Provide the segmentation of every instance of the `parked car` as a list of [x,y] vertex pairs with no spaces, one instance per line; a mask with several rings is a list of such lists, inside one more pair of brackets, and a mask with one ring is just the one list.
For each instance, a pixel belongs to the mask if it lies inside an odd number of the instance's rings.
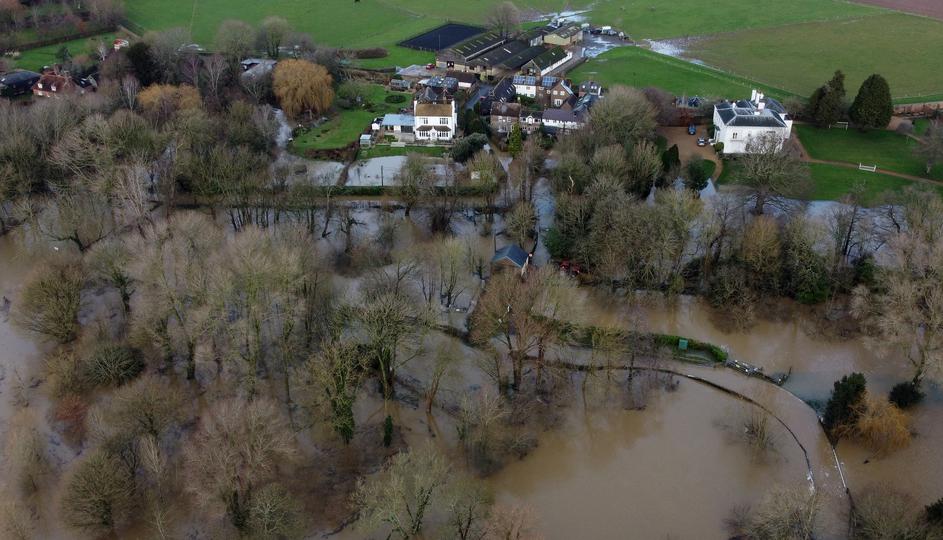
[[5,97],[13,97],[19,95],[30,93],[34,84],[41,78],[40,74],[30,71],[15,71],[3,75],[0,79],[0,96]]
[[694,135],[696,134],[696,126],[694,123],[690,123],[688,127],[688,134],[693,136]]
[[697,139],[697,144],[700,148],[701,147],[707,146],[707,140],[704,138],[702,137]]
[[424,67],[428,70],[432,70],[436,68],[436,64],[434,63],[429,63]]

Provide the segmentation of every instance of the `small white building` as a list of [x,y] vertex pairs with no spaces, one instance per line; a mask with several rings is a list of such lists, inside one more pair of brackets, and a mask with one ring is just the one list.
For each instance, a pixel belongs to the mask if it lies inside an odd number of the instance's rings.
[[454,99],[448,99],[443,101],[433,102],[424,102],[417,99],[414,103],[414,134],[417,141],[435,142],[440,141],[450,141],[455,138],[457,127],[457,113]]
[[764,135],[775,136],[781,143],[790,138],[793,120],[780,102],[753,89],[750,101],[742,100],[734,102],[726,102],[715,105],[713,120],[715,128],[714,142],[724,143],[723,152],[730,154],[741,154],[747,152],[747,146],[750,141]]
[[414,130],[415,120],[413,115],[409,114],[386,114],[384,117],[376,119],[372,125],[372,131],[380,133],[382,137],[390,136],[394,137],[397,142],[414,142]]

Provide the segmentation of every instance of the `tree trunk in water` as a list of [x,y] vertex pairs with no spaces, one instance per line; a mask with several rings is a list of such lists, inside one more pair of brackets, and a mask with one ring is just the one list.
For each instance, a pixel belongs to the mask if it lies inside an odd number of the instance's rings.
[[187,341],[187,356],[186,360],[187,364],[187,371],[186,380],[195,380],[195,362],[194,353],[195,345],[191,341]]

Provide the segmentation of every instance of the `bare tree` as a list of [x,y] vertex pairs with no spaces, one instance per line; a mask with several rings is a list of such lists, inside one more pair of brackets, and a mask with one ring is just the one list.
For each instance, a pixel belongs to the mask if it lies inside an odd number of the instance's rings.
[[493,496],[482,482],[472,477],[465,475],[460,475],[451,479],[446,489],[445,502],[447,517],[447,529],[452,537],[461,540],[479,540],[484,537],[486,521],[493,502]]
[[405,216],[409,216],[413,206],[430,195],[434,186],[435,176],[427,167],[426,160],[421,154],[412,153],[407,155],[406,160],[396,178],[399,188],[397,193],[399,198],[405,205]]
[[214,44],[216,52],[221,54],[233,65],[246,58],[253,49],[255,37],[255,32],[249,24],[239,20],[225,20],[219,26],[215,37]]
[[282,44],[292,31],[290,23],[283,18],[275,16],[265,18],[261,23],[259,30],[258,39],[266,50],[269,57],[274,59],[279,57],[279,51]]
[[231,74],[229,65],[225,58],[219,54],[215,54],[203,59],[202,64],[203,81],[207,96],[214,103],[219,104],[221,97],[221,93],[225,85]]
[[915,154],[924,160],[926,165],[926,174],[929,176],[934,166],[943,163],[943,125],[938,121],[931,124],[924,135],[920,138],[920,143],[914,150]]
[[537,531],[537,517],[536,512],[531,506],[499,504],[494,507],[489,515],[484,538],[486,540],[539,540],[543,538]]
[[328,345],[318,353],[314,355],[300,368],[302,384],[307,393],[306,397],[315,410],[326,410],[330,417],[330,422],[335,432],[348,444],[354,436],[355,427],[353,407],[356,399],[356,395],[364,376],[367,367],[366,359],[357,344],[346,342],[336,342]]
[[852,519],[853,533],[852,537],[861,540],[902,539],[926,539],[933,538],[925,522],[921,506],[912,497],[900,492],[885,484],[869,486],[856,496]]
[[789,148],[781,137],[775,134],[764,134],[750,139],[747,143],[745,153],[740,160],[740,166],[735,175],[737,183],[744,185],[749,189],[753,202],[753,213],[757,215],[765,213],[768,205],[784,208],[784,197],[799,198],[808,190],[809,174],[808,167],[799,160]]
[[784,539],[807,540],[813,538],[817,516],[820,504],[815,491],[803,486],[792,488],[777,486],[768,493],[755,508],[739,508],[734,517],[727,521],[732,534],[740,534],[747,538],[756,540],[771,539]]
[[510,1],[505,1],[495,6],[489,14],[487,20],[489,27],[504,37],[510,36],[520,29],[521,19],[520,11],[514,3]]
[[506,228],[505,233],[512,242],[527,249],[536,225],[536,213],[532,204],[525,201],[516,204],[507,217]]
[[249,514],[249,528],[253,538],[268,540],[289,540],[304,537],[303,509],[297,500],[282,486],[278,484],[269,484],[254,495]]
[[140,90],[140,83],[137,78],[132,75],[127,75],[121,79],[121,83],[119,89],[119,93],[123,105],[130,110],[134,110],[137,102],[137,96]]
[[253,495],[276,477],[279,469],[295,458],[296,445],[287,423],[273,402],[260,398],[248,403],[240,400],[231,399],[216,402],[202,419],[199,430],[192,436],[185,451],[187,488],[205,504],[224,509],[232,523],[239,531],[249,531]]
[[73,465],[70,476],[65,480],[64,493],[61,500],[61,510],[64,521],[73,528],[96,535],[112,534],[118,528],[129,521],[135,504],[133,476],[126,466],[116,458],[102,451],[96,451],[87,458]]
[[36,268],[27,280],[19,300],[14,306],[13,321],[18,327],[62,343],[67,343],[75,339],[79,331],[78,314],[81,301],[81,292],[84,281],[84,275],[79,267],[73,265],[47,264]]
[[445,459],[430,444],[407,452],[402,452],[393,457],[388,468],[380,474],[359,482],[353,500],[359,509],[364,530],[369,531],[386,530],[389,537],[396,536],[405,539],[416,537],[422,533],[425,520],[433,504],[437,502],[444,487],[449,479],[449,467]]

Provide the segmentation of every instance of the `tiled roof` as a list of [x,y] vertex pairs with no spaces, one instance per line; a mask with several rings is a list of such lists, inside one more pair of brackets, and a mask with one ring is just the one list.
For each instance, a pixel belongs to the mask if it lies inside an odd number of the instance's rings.
[[531,61],[541,70],[546,69],[566,57],[566,51],[561,47],[557,46],[549,49],[540,54]]

